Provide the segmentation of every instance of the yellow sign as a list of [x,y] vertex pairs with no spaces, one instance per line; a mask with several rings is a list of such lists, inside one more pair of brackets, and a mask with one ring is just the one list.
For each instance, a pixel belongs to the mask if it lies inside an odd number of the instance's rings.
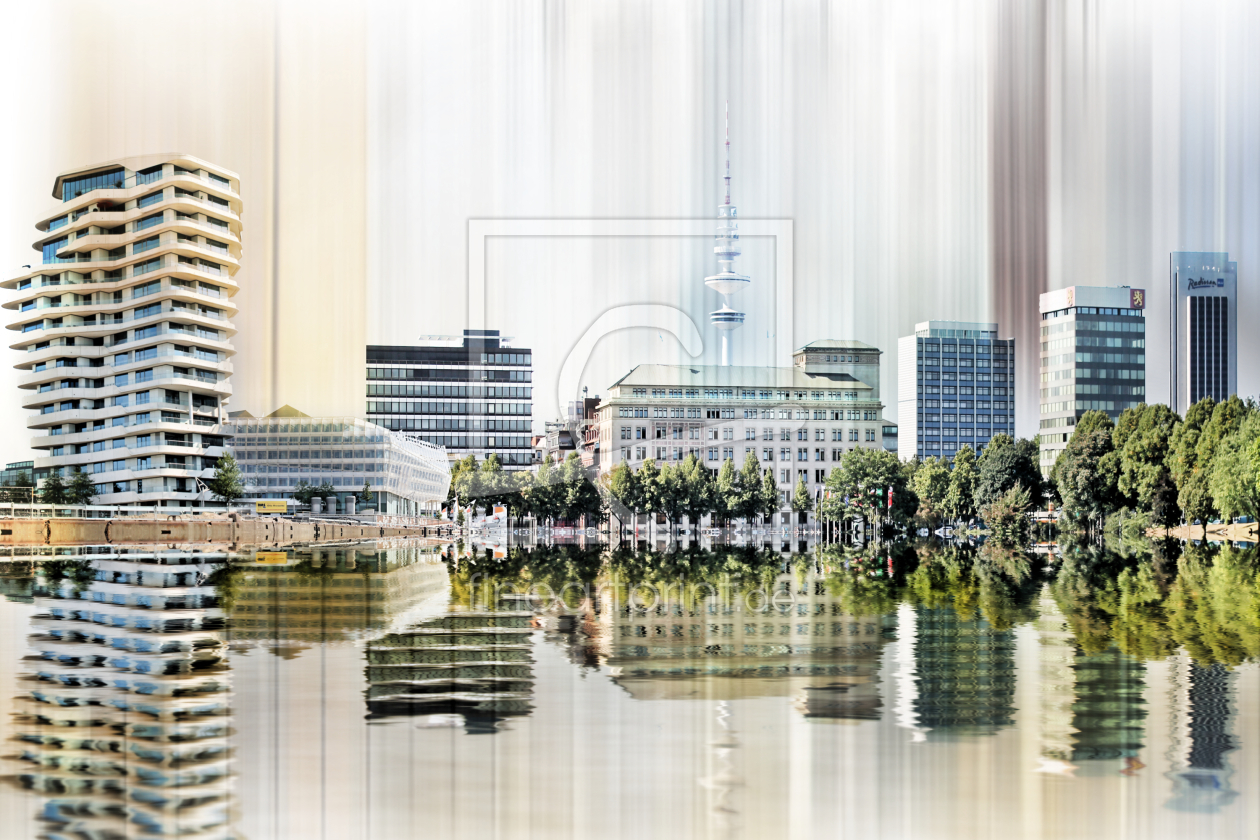
[[285,565],[288,561],[288,556],[286,552],[257,552],[255,558],[255,562],[261,564],[270,564]]
[[255,513],[287,513],[288,508],[286,500],[259,500],[255,502]]

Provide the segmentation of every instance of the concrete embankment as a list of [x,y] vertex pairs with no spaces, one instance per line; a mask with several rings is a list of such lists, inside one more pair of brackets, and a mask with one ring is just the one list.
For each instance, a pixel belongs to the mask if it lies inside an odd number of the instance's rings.
[[1258,542],[1258,523],[1235,523],[1230,525],[1218,524],[1181,526],[1169,529],[1157,528],[1148,529],[1148,535],[1155,537],[1169,537],[1185,540],[1204,540],[1222,542]]
[[204,518],[171,516],[167,518],[124,517],[108,519],[61,518],[39,519],[0,519],[0,545],[59,545],[205,543],[235,543],[254,544],[405,537],[441,538],[452,534],[451,524],[435,521],[420,525],[384,525],[351,521],[241,517]]

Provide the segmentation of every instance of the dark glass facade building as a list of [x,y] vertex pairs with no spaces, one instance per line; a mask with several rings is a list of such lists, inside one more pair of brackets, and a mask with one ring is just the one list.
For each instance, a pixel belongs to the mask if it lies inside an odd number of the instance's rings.
[[1170,365],[1171,407],[1183,415],[1193,403],[1207,397],[1219,402],[1236,393],[1238,386],[1238,262],[1231,261],[1227,252],[1173,252],[1170,258]]
[[474,454],[480,462],[493,453],[506,468],[527,469],[532,462],[532,353],[529,349],[507,346],[497,330],[465,330],[462,337],[429,346],[389,346],[371,345],[367,347],[367,420],[394,431],[411,432],[426,441],[445,448],[453,460]]

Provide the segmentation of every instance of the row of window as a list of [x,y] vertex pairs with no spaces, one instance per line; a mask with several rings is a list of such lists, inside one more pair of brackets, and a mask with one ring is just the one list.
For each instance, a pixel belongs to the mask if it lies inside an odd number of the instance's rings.
[[1144,349],[1144,338],[1135,338],[1092,336],[1075,335],[1041,342],[1041,352],[1051,352],[1072,347],[1091,347]]
[[847,400],[858,399],[858,392],[837,390],[817,391],[760,390],[725,388],[651,388],[641,387],[631,389],[631,396],[635,398],[648,398],[650,393],[650,398],[719,400],[726,399],[794,401]]
[[374,418],[373,421],[391,430],[397,431],[420,432],[439,431],[443,432],[458,431],[531,431],[531,420],[521,420],[475,417],[473,418]]
[[952,372],[920,371],[917,374],[917,381],[933,381],[956,382],[1006,383],[1014,381],[1014,374],[969,373],[965,372],[957,373]]
[[1007,387],[996,387],[944,386],[926,385],[928,386],[918,386],[918,394],[954,396],[1007,396]]
[[960,427],[956,429],[943,428],[945,429],[925,428],[920,430],[920,436],[924,438],[941,437],[948,437],[969,438],[974,437],[980,440],[987,440],[990,435],[990,431],[986,429],[974,429],[966,427]]
[[526,382],[532,381],[532,370],[480,370],[473,368],[393,368],[368,367],[367,372],[367,380],[429,380],[465,382],[472,381],[493,381]]
[[[879,411],[867,409],[820,409],[781,408],[777,409],[742,409],[744,420],[813,420],[817,421],[868,420],[879,420]],[[683,419],[735,419],[740,410],[735,409],[664,407],[623,407],[617,409],[619,418]]]
[[1077,383],[1074,385],[1070,384],[1041,389],[1041,398],[1055,397],[1076,394],[1099,395],[1106,394],[1124,396],[1135,396],[1142,397],[1145,393],[1144,385],[1114,385]]
[[991,346],[987,344],[976,345],[971,343],[938,342],[930,340],[920,340],[918,343],[921,353],[947,353],[951,354],[960,353],[966,355],[970,354],[985,355],[1005,355],[1013,352],[1013,348],[1004,343],[996,343]]
[[1040,414],[1052,414],[1069,411],[1083,411],[1094,410],[1116,412],[1138,405],[1142,400],[1072,400],[1060,402],[1041,403]]
[[1144,309],[1099,307],[1071,307],[1063,309],[1042,313],[1042,320],[1050,320],[1075,314],[1084,315],[1097,315],[1131,317],[1144,317]]
[[1134,332],[1145,333],[1145,320],[1140,320],[1114,321],[1106,321],[1084,320],[1072,322],[1063,322],[1041,328],[1041,335],[1045,337],[1063,332],[1072,331]]
[[965,358],[956,359],[947,358],[920,357],[919,364],[924,367],[956,367],[965,368],[969,367],[982,368],[992,368],[1014,367],[1013,360],[1005,362],[1001,360],[994,360],[991,364],[988,359],[978,359],[974,360]]
[[532,397],[532,388],[519,386],[444,385],[374,384],[367,384],[367,396],[424,397],[447,397],[480,399],[485,398],[523,398],[528,399]]
[[[1002,414],[991,415],[993,421],[990,421],[990,415],[984,414],[973,415],[969,414],[929,414],[919,414],[918,419],[923,422],[934,423],[974,423],[986,425],[994,424],[1004,425],[1008,424],[1008,415]],[[1014,422],[1012,418],[1009,422]]]
[[1110,353],[1078,352],[1042,357],[1041,362],[1041,367],[1051,367],[1076,363],[1093,363],[1131,365],[1145,365],[1145,353]]
[[[702,437],[700,427],[661,426],[651,429],[653,439],[664,439],[719,440],[719,429],[710,427]],[[811,440],[810,429],[797,429],[779,428],[776,436],[776,429],[771,427],[763,427],[760,440]],[[649,438],[649,429],[644,426],[621,426],[619,434],[620,440],[643,440]],[[860,434],[865,434],[867,440],[874,440],[874,430],[847,429],[847,440],[857,441]],[[846,439],[846,429],[834,428],[830,430],[830,440],[839,441]],[[828,430],[823,428],[814,428],[812,436],[813,440],[819,441],[828,440]],[[735,440],[734,427],[725,427],[720,430],[722,440]],[[744,440],[758,440],[757,428],[749,427],[744,430]]]
[[501,403],[487,402],[406,401],[368,401],[367,408],[368,415],[383,414],[446,414],[469,415],[531,415],[533,406],[529,403],[505,402]]
[[[622,461],[643,460],[650,457],[658,461],[682,461],[690,454],[709,462],[720,462],[735,459],[735,447],[687,447],[637,446],[621,448]],[[827,449],[817,448],[811,450],[807,448],[781,448],[777,451],[773,448],[744,447],[742,457],[746,459],[750,453],[763,462],[810,462],[841,461],[845,452],[854,449],[836,448]],[[790,471],[784,470],[783,474],[788,475]],[[873,441],[873,437],[868,436],[868,441]]]

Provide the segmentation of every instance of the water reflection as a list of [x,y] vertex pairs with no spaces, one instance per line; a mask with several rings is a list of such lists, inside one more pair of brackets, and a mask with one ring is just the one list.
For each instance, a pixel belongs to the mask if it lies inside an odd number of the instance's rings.
[[[567,738],[586,755],[566,773],[625,761],[668,776],[680,760],[692,793],[641,781],[636,797],[667,798],[715,836],[768,828],[774,802],[868,774],[917,779],[931,791],[953,790],[955,762],[990,761],[1011,771],[987,777],[973,795],[1009,799],[1018,815],[1029,790],[1057,813],[1116,808],[1127,784],[1150,792],[1144,806],[1193,819],[1257,820],[1255,803],[1238,795],[1253,783],[1256,724],[1239,709],[1256,709],[1260,650],[1260,567],[1255,550],[1170,545],[1065,545],[1062,558],[930,542],[791,553],[752,548],[669,547],[654,551],[595,546],[449,547],[385,542],[219,553],[118,548],[48,549],[0,563],[3,604],[29,610],[28,657],[4,664],[22,675],[16,727],[24,786],[38,801],[40,836],[304,836],[314,831],[364,839],[406,836],[400,825],[434,812],[443,826],[463,824],[448,803],[496,788],[549,790],[558,759],[541,747]],[[329,784],[366,791],[356,805],[295,819],[292,829],[265,821],[286,774],[299,797]],[[356,833],[355,813],[417,809],[389,830]],[[498,799],[461,837],[531,812]],[[802,744],[813,757],[808,781],[777,782],[764,765],[793,767]],[[625,807],[622,784],[584,782],[597,808]],[[373,798],[380,780],[411,778],[427,780],[408,797]],[[1103,836],[1079,825],[1040,836]],[[316,744],[322,764],[302,760],[298,744]],[[657,743],[659,728],[668,727],[675,742]],[[271,739],[286,726],[296,740]]]
[[118,837],[140,835],[228,838],[232,836],[231,688],[224,635],[225,619],[214,585],[208,582],[221,558],[176,554],[119,552],[48,561],[40,565],[34,585],[36,610],[29,641],[39,657],[25,668],[34,685],[19,706],[21,759],[32,767],[19,775],[20,783],[45,797],[40,814],[48,837]]

